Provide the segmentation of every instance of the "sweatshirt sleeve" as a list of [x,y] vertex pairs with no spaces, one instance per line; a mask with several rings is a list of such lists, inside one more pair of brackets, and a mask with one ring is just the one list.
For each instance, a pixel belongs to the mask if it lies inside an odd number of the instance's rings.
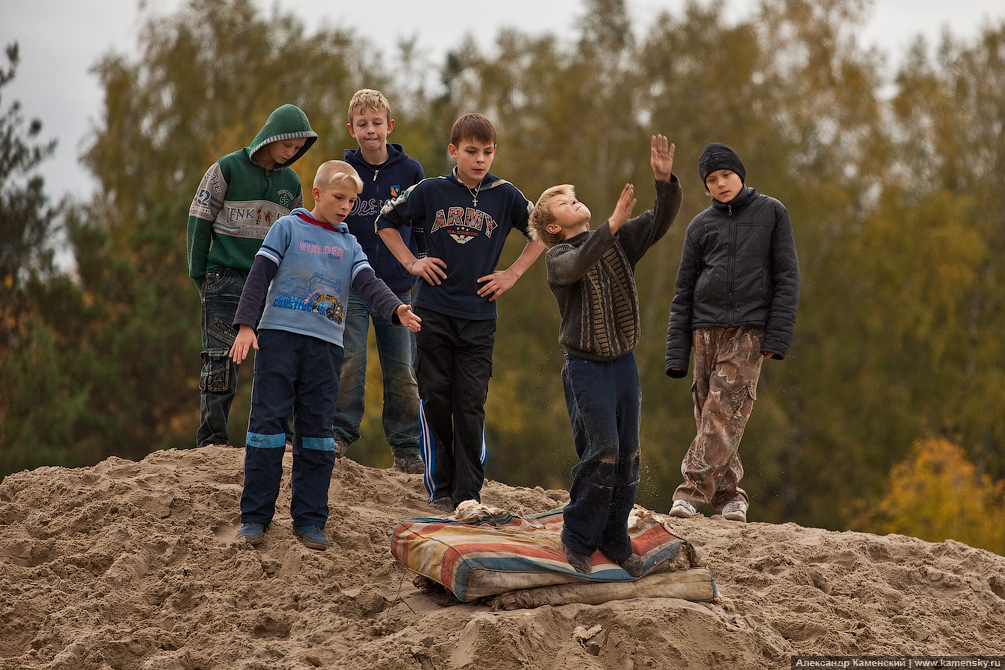
[[787,211],[780,205],[772,241],[773,269],[772,279],[773,294],[761,351],[772,354],[775,359],[784,359],[794,328],[800,293],[800,271],[792,227]]
[[374,223],[376,232],[386,228],[400,228],[410,225],[410,221],[415,217],[421,206],[416,195],[416,189],[422,182],[411,186],[394,199],[385,203]]
[[207,260],[212,238],[212,227],[224,202],[229,187],[219,163],[214,163],[204,175],[190,206],[187,228],[187,255],[190,278],[201,288],[206,272]]
[[257,328],[258,316],[267,294],[269,286],[277,273],[278,267],[274,261],[259,255],[255,259],[244,285],[233,324],[236,328],[243,324]]
[[383,316],[390,322],[396,325],[400,325],[400,321],[396,312],[397,308],[404,303],[387,287],[383,281],[377,278],[371,267],[367,266],[358,271],[351,284],[351,288],[359,293],[371,308]]
[[548,251],[546,256],[547,280],[549,285],[555,287],[562,287],[572,285],[581,279],[600,260],[603,255],[615,242],[615,238],[610,229],[609,222],[605,222],[595,230],[587,233],[588,237],[584,243],[578,246],[566,243],[560,243]]
[[680,210],[682,199],[682,189],[677,176],[672,173],[669,181],[655,181],[656,197],[653,209],[646,212],[639,216],[629,220],[618,232],[618,237],[633,268],[648,250],[658,241],[663,238],[674,222]]
[[699,271],[699,255],[690,235],[686,235],[676,281],[674,297],[671,306],[671,312],[668,324],[665,361],[665,372],[669,377],[680,378],[686,376],[688,370],[692,343],[692,320],[694,291]]

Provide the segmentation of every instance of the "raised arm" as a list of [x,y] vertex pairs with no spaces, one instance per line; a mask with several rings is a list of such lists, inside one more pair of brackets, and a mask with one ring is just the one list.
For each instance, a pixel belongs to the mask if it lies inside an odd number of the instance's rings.
[[655,181],[669,182],[671,178],[675,149],[675,145],[670,143],[666,137],[661,134],[658,134],[651,137],[651,166],[653,170]]

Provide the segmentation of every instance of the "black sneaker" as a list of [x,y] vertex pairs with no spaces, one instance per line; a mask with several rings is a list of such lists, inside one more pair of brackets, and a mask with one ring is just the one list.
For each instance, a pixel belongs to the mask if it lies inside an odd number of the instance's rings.
[[243,541],[248,544],[254,546],[259,544],[264,540],[265,528],[264,524],[258,523],[243,523],[237,535],[238,539]]
[[453,501],[450,497],[441,497],[433,500],[430,504],[431,506],[440,511],[448,513],[452,513],[455,511],[456,507]]
[[316,526],[302,526],[294,529],[295,534],[306,547],[318,550],[326,550],[330,545],[329,541],[320,528]]

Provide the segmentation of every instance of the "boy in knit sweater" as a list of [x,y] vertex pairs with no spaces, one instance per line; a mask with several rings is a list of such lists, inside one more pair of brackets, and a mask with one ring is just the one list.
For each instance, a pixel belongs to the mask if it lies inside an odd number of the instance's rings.
[[[277,221],[264,240],[247,279],[233,324],[240,330],[229,353],[235,363],[241,363],[252,348],[257,350],[247,443],[239,538],[252,545],[261,542],[274,514],[281,481],[288,416],[294,415],[291,515],[296,536],[309,548],[325,550],[329,543],[323,531],[328,515],[328,490],[335,459],[333,430],[334,406],[339,387],[345,311],[350,287],[359,293],[372,309],[390,322],[418,331],[420,319],[375,275],[362,249],[343,222],[364,186],[355,170],[346,162],[332,160],[319,166],[313,185],[314,209],[309,213],[301,207]],[[255,323],[264,303],[264,310],[256,332]]]
[[530,225],[534,238],[549,248],[546,257],[548,283],[558,303],[561,319],[559,340],[565,351],[562,379],[579,462],[574,468],[569,503],[565,508],[562,540],[567,561],[578,572],[590,574],[593,554],[598,550],[635,577],[643,575],[642,557],[634,554],[627,529],[628,516],[633,507],[640,478],[641,390],[633,351],[640,339],[639,303],[633,269],[645,253],[668,231],[680,208],[682,193],[678,178],[672,174],[674,147],[662,134],[651,137],[651,166],[655,177],[656,195],[655,208],[629,220],[635,201],[633,185],[627,183],[609,220],[591,232],[589,209],[576,199],[572,185],[553,186],[543,193],[532,212]]
[[246,278],[262,242],[274,222],[303,204],[301,181],[290,166],[306,153],[318,138],[302,110],[290,103],[275,109],[249,146],[222,157],[209,168],[203,177],[190,207],[187,229],[187,251],[189,274],[200,291],[203,365],[199,381],[201,418],[197,434],[196,446],[229,445],[228,421],[230,408],[236,393],[240,366],[227,355],[237,333],[232,325]]

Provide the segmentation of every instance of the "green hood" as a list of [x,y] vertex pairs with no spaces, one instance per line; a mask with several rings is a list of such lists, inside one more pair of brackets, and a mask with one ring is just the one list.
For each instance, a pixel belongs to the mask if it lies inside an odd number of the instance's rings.
[[292,104],[284,104],[271,113],[264,127],[259,131],[251,145],[245,149],[249,158],[257,151],[267,144],[281,140],[306,138],[306,142],[299,152],[290,160],[277,167],[287,167],[304,155],[317,139],[317,133],[313,131],[306,115],[300,108]]

